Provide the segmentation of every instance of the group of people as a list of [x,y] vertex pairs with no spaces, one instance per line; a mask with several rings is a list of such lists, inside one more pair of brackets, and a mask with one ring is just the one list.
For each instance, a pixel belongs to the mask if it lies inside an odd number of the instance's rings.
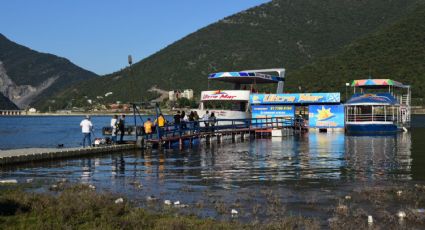
[[217,119],[213,111],[210,115],[209,111],[205,111],[207,112],[203,115],[202,120],[203,121],[206,128],[210,131],[214,131],[214,128],[217,121]]
[[[118,118],[118,115],[114,115],[112,119],[111,118],[110,126],[112,129],[112,131],[111,140],[113,144],[119,143],[123,143],[123,139],[125,132],[125,114],[123,114],[119,117],[121,118]],[[119,142],[117,142],[117,136],[119,132],[120,136]]]
[[[216,123],[216,117],[214,113],[210,114],[208,110],[201,118],[196,111],[192,111],[188,114],[185,113],[185,111],[177,111],[174,115],[172,125],[174,125],[173,134],[174,136],[177,131],[181,135],[184,130],[188,127],[188,124],[193,125],[194,130],[199,126],[199,122],[203,122],[205,126],[209,131],[213,131]],[[148,139],[152,138],[152,135],[157,128],[160,137],[164,134],[164,126],[169,123],[165,118],[161,112],[156,120],[153,123],[149,117],[144,124],[144,131],[145,135]]]
[[[196,111],[192,111],[187,115],[184,110],[183,112],[177,111],[173,118],[174,129],[173,134],[178,131],[181,136],[183,131],[187,128],[188,123],[192,125],[195,129],[199,126],[199,122],[203,122],[205,127],[209,131],[213,131],[216,123],[216,118],[213,112],[210,114],[208,110],[201,118]],[[111,140],[113,144],[119,143],[123,143],[123,139],[125,132],[125,116],[124,114],[119,117],[116,115],[113,116],[110,122],[111,134]],[[162,136],[164,132],[164,127],[168,122],[165,118],[161,112],[158,117],[153,123],[149,117],[145,123],[144,121],[143,127],[145,136],[149,139],[152,138],[152,134],[158,129],[159,136]],[[93,130],[93,124],[90,120],[90,116],[87,115],[83,121],[81,121],[80,126],[82,130],[83,138],[82,143],[83,147],[90,146],[91,146],[91,137]],[[118,133],[120,138],[117,140]]]
[[[125,132],[125,114],[122,114],[118,119],[118,115],[114,115],[112,119],[111,118],[110,126],[112,130],[111,136],[112,136],[111,140],[113,144],[119,143],[123,143],[123,139]],[[90,117],[89,115],[86,115],[84,119],[80,122],[80,126],[82,130],[83,137],[82,146],[86,148],[86,142],[88,147],[90,147],[92,142],[91,141],[91,136],[94,129],[93,123],[91,122]],[[117,140],[117,136],[119,132],[120,136],[120,138],[118,142]]]

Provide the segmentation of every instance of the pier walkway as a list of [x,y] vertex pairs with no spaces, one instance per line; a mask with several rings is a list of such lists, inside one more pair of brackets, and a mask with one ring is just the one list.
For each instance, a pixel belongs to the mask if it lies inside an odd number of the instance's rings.
[[[190,146],[196,143],[203,142],[209,142],[213,139],[220,143],[223,139],[232,139],[233,142],[238,138],[243,139],[247,136],[271,136],[273,132],[278,131],[283,136],[291,135],[296,125],[293,119],[288,119],[274,118],[272,119],[247,119],[219,120],[218,118],[212,126],[210,122],[206,123],[202,121],[192,122],[185,122],[181,124],[167,124],[163,127],[157,128],[154,134],[149,135],[145,134],[142,127],[135,126],[126,128],[126,135],[137,135],[136,142],[129,142],[125,144],[115,145],[104,145],[87,148],[78,147],[72,148],[32,148],[5,150],[0,150],[0,165],[13,164],[46,160],[74,157],[88,156],[96,154],[105,154],[113,152],[138,148],[178,148],[182,149],[185,146]],[[104,128],[103,135],[110,135],[110,130]]]
[[[190,146],[198,142],[208,142],[214,139],[218,142],[231,137],[233,141],[238,137],[243,138],[246,136],[270,136],[274,133],[278,133],[282,136],[291,135],[298,125],[300,124],[292,118],[280,117],[282,118],[267,118],[233,119],[217,119],[213,122],[209,121],[189,121],[178,124],[168,123],[162,127],[156,127],[153,133],[149,134],[145,134],[143,127],[139,126],[128,126],[125,130],[125,135],[131,135],[136,136],[138,141],[137,145],[141,147],[156,148],[175,148],[179,147],[181,149],[185,146]],[[111,135],[112,129],[106,126],[103,130],[103,135],[107,136]]]
[[12,164],[45,160],[49,160],[62,158],[93,155],[94,154],[109,153],[123,150],[134,149],[135,147],[134,143],[129,144],[113,145],[108,145],[96,147],[84,148],[80,147],[70,148],[30,148],[20,149],[4,150],[0,150],[0,165]]

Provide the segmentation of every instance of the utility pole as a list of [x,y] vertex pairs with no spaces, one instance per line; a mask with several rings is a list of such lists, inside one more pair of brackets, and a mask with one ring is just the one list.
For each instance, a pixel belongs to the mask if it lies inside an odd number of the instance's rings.
[[[132,60],[132,56],[130,55],[128,55],[129,72],[129,80],[133,79],[131,78],[132,68],[131,69],[133,61]],[[131,97],[128,97],[128,101],[131,101],[130,98]],[[128,96],[129,96],[128,92],[127,95]],[[134,83],[133,86],[134,88]],[[133,92],[134,94],[134,91]]]
[[347,102],[348,98],[347,94],[348,88],[350,84],[351,83],[345,83],[346,87],[345,88],[345,102]]

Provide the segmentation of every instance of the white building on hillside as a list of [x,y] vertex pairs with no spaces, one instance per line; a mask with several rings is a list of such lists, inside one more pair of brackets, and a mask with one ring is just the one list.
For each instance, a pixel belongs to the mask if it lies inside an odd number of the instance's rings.
[[185,89],[183,92],[183,97],[189,99],[189,100],[193,99],[193,90],[191,89]]
[[186,98],[190,100],[193,99],[193,90],[191,89],[185,89],[183,92],[179,90],[177,90],[169,91],[169,100],[172,101],[176,101],[180,98]]

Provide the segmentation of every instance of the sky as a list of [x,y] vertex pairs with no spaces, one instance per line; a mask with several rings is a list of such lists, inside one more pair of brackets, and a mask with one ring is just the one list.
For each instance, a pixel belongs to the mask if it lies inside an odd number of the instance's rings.
[[223,18],[269,1],[270,0],[0,0],[0,32],[11,40],[17,43],[38,51],[48,53],[67,58],[72,62],[81,67],[101,75],[115,72],[128,65],[127,59],[128,55],[132,55],[134,63],[141,60],[191,33]]

